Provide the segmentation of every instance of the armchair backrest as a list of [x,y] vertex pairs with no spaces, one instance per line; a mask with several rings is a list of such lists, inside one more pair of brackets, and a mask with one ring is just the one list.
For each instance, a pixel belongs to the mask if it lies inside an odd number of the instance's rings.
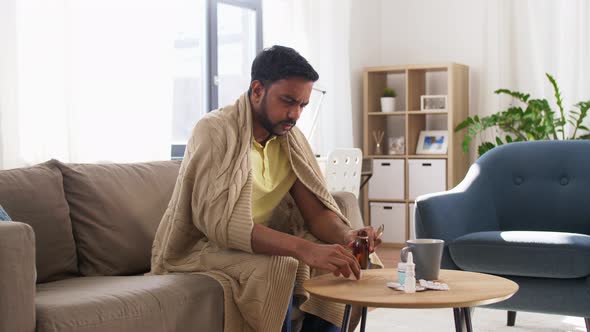
[[536,230],[570,232],[586,234],[590,234],[590,141],[537,141],[513,143],[494,148],[483,156],[476,162],[480,166],[481,175],[487,178],[486,183],[491,186],[490,191],[496,209],[498,221],[501,230]]

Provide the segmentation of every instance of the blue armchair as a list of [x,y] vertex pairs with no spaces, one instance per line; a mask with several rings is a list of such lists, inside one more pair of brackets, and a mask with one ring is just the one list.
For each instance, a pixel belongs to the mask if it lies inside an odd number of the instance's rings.
[[585,317],[586,328],[590,332],[590,233],[590,141],[535,141],[509,144],[494,148],[479,159],[472,165],[463,181],[452,190],[418,197],[415,210],[416,235],[420,238],[437,238],[445,240],[442,267],[494,274],[508,278],[519,284],[520,289],[511,299],[490,306],[495,308],[508,310],[508,325],[514,325],[517,310],[568,315]]

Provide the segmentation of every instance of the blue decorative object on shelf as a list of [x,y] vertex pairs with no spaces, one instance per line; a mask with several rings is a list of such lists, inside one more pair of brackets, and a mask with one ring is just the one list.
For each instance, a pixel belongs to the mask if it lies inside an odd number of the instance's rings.
[[11,221],[13,221],[12,220],[5,210],[4,210],[2,206],[0,204],[0,222]]

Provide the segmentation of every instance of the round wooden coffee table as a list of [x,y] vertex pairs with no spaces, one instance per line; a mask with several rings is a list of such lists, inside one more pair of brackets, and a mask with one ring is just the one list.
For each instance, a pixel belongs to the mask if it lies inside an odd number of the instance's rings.
[[362,307],[361,331],[365,330],[367,307],[400,308],[453,308],[456,331],[462,331],[464,322],[468,332],[472,331],[469,307],[495,303],[508,299],[518,291],[518,285],[511,280],[487,274],[453,270],[440,270],[439,281],[449,285],[450,291],[440,291],[430,290],[408,294],[386,287],[387,282],[397,282],[397,269],[374,269],[372,270],[363,270],[361,280],[352,280],[327,274],[306,281],[303,286],[309,293],[325,300],[346,304],[344,317],[341,331],[347,331],[350,317],[351,305],[357,305]]

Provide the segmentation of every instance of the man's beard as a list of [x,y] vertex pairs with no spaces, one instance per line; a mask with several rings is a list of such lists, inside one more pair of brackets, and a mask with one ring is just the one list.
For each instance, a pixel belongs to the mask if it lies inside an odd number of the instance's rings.
[[277,132],[274,127],[285,125],[283,124],[289,125],[293,127],[296,125],[296,121],[292,120],[286,120],[280,121],[276,123],[272,123],[268,115],[268,109],[267,104],[266,95],[264,95],[261,103],[259,115],[259,120],[264,129],[272,135],[279,136],[285,135],[289,131],[283,132]]

